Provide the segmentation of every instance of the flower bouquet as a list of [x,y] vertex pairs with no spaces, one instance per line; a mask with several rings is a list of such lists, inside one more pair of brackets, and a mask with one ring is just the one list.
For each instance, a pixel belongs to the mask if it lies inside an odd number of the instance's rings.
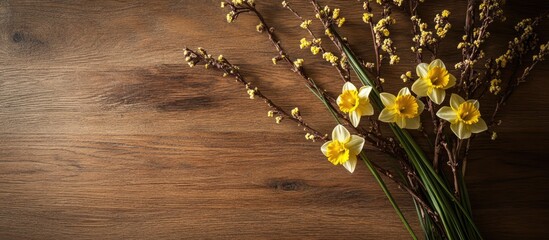
[[[519,85],[527,81],[529,74],[549,53],[549,43],[539,44],[535,29],[547,14],[522,20],[515,27],[517,35],[500,54],[491,56],[484,50],[490,35],[488,29],[494,21],[505,21],[500,0],[467,0],[466,7],[464,32],[457,45],[463,60],[450,64],[439,58],[439,46],[452,26],[449,21],[451,12],[446,9],[434,15],[432,23],[420,18],[417,12],[423,0],[394,0],[358,1],[364,12],[359,17],[369,30],[368,37],[372,39],[372,61],[363,60],[352,50],[349,40],[340,34],[339,28],[344,27],[346,19],[338,8],[323,6],[316,0],[310,0],[311,8],[323,31],[320,35],[311,28],[314,19],[305,19],[294,9],[289,1],[282,1],[280,6],[296,18],[305,35],[299,42],[299,47],[324,59],[329,65],[337,70],[341,91],[334,94],[323,89],[308,73],[301,58],[294,58],[285,49],[271,24],[263,16],[253,0],[225,0],[220,6],[229,10],[225,18],[230,24],[243,14],[251,14],[257,18],[256,31],[265,35],[272,44],[276,54],[272,59],[273,64],[287,64],[303,81],[307,89],[322,102],[333,118],[335,126],[330,134],[323,133],[306,120],[297,107],[288,111],[276,104],[242,75],[239,67],[221,55],[214,57],[201,47],[195,51],[185,47],[184,56],[190,67],[200,65],[221,71],[224,77],[231,77],[243,85],[249,98],[263,100],[269,108],[267,116],[273,118],[277,124],[285,120],[297,123],[305,132],[305,139],[321,143],[319,155],[323,154],[331,164],[342,166],[352,174],[359,160],[364,163],[379,185],[412,238],[439,239],[483,239],[474,222],[465,180],[468,155],[476,137],[497,138],[496,127],[502,123],[497,120],[498,113]],[[406,13],[412,26],[411,48],[401,53],[414,55],[417,64],[415,70],[401,73],[402,87],[397,93],[385,92],[382,71],[386,64],[398,64],[400,60],[391,30],[396,21],[392,14],[394,10]],[[415,233],[384,182],[390,181],[408,193],[415,205],[422,233]],[[368,153],[362,150],[366,143],[391,156],[398,161],[398,168],[388,169],[368,158]],[[333,45],[337,51],[329,51],[326,42]],[[485,108],[481,101],[491,102]],[[428,144],[418,144],[419,138]]]

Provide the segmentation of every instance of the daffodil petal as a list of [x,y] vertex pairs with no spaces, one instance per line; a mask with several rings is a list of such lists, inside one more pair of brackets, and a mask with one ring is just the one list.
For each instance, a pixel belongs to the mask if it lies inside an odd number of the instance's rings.
[[406,87],[403,88],[399,91],[398,96],[411,95],[411,94],[410,90]]
[[374,114],[374,110],[372,105],[368,102],[366,104],[362,104],[358,106],[358,109],[361,114],[361,116],[370,116]]
[[398,117],[394,120],[396,120],[396,124],[401,128],[403,129],[406,128],[406,118],[402,117]]
[[428,68],[429,70],[435,67],[439,67],[445,69],[446,69],[445,65],[440,59],[436,59],[434,60],[429,64]]
[[450,100],[450,106],[454,109],[458,109],[459,105],[466,101],[460,96],[456,94],[452,94]]
[[360,88],[358,95],[361,98],[368,98],[370,93],[372,89],[372,87],[368,86],[364,86]]
[[379,115],[378,119],[383,122],[387,122],[388,123],[393,122],[395,121],[395,117],[396,113],[393,111],[386,108],[384,109],[383,109]]
[[324,155],[327,156],[327,151],[328,145],[333,141],[329,141],[325,142],[321,147],[321,150]]
[[389,93],[380,93],[380,98],[382,102],[384,105],[385,106],[393,105],[395,101],[396,97],[393,95]]
[[469,102],[473,104],[473,106],[477,109],[479,109],[479,101],[477,100],[468,100],[465,102]]
[[360,120],[361,116],[358,112],[359,111],[351,111],[349,114],[350,120],[353,126],[356,127],[359,125]]
[[416,74],[421,78],[422,78],[428,75],[428,64],[424,63],[421,63],[417,65],[416,70]]
[[436,115],[440,118],[452,123],[457,119],[457,114],[452,108],[447,106],[443,106],[437,111]]
[[466,139],[471,137],[471,131],[470,126],[469,126],[465,124],[460,122],[459,125],[460,134],[462,137],[462,139]]
[[351,154],[349,155],[358,155],[362,151],[365,141],[365,139],[359,136],[355,135],[351,135],[351,138],[349,142],[344,145],[349,149]]
[[420,78],[413,83],[412,87],[411,87],[413,92],[419,97],[427,96],[429,91],[429,87],[430,89],[431,87],[428,81],[429,80],[423,80],[425,79]]
[[354,155],[350,155],[348,161],[347,161],[342,164],[344,168],[348,170],[351,173],[353,173],[356,167],[357,163],[357,157]]
[[425,106],[423,102],[421,100],[417,99],[416,100],[416,101],[418,105],[418,115],[420,115],[424,110]]
[[342,100],[341,97],[341,95],[337,97],[336,102],[339,106],[340,105]]
[[459,138],[459,128],[458,130],[459,124],[457,123],[453,124],[451,124],[450,127],[453,133]]
[[441,104],[443,101],[445,97],[445,92],[443,89],[433,88],[431,92],[428,95],[431,100],[435,103],[437,104]]
[[456,82],[456,80],[455,76],[454,76],[451,74],[449,74],[449,79],[448,83],[444,88],[444,89],[448,89],[454,86],[455,86]]
[[343,92],[346,91],[355,91],[358,89],[350,82],[346,82],[343,86],[342,92],[343,90]]
[[349,132],[343,125],[339,124],[333,129],[332,134],[332,140],[336,140],[343,143],[344,142],[345,142],[350,139],[350,134]]
[[471,131],[464,123],[460,122],[459,122],[455,124],[451,124],[451,129],[454,133],[459,139],[466,139],[470,137],[471,135]]
[[471,125],[471,132],[475,133],[479,133],[484,131],[487,130],[487,126],[485,122],[482,118],[479,118],[479,121],[476,123]]
[[408,119],[406,119],[406,128],[409,129],[419,129],[421,125],[420,122],[420,118],[421,117],[417,116],[416,117]]

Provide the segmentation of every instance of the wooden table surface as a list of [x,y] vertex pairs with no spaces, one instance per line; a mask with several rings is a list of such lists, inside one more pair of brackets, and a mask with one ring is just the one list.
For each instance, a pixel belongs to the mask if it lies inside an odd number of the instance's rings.
[[[187,67],[182,56],[182,47],[205,47],[213,54],[221,54],[242,67],[242,72],[276,102],[289,109],[297,105],[306,119],[323,132],[330,132],[334,123],[318,101],[306,89],[298,77],[284,65],[273,66],[270,62],[275,53],[264,35],[255,32],[256,18],[243,15],[235,24],[227,24],[218,0],[154,1],[17,1],[1,0],[0,5],[0,239],[202,239],[206,238],[269,239],[408,239],[407,233],[376,183],[363,164],[351,175],[341,167],[333,167],[319,152],[320,144],[305,141],[301,129],[288,121],[278,125],[266,115],[267,108],[258,100],[250,100],[242,87],[214,71]],[[467,179],[473,204],[474,217],[486,239],[546,239],[549,232],[548,146],[549,102],[548,65],[543,63],[512,97],[502,114],[496,142],[483,135],[475,140],[468,166]],[[341,86],[335,71],[320,59],[298,49],[299,39],[305,35],[297,20],[279,6],[281,1],[259,1],[259,6],[293,55],[305,57],[305,66],[324,87],[335,94]],[[489,49],[501,54],[514,33],[512,27],[521,17],[534,16],[549,8],[544,0],[532,1],[507,1],[508,22],[493,25]],[[446,8],[452,12],[453,29],[442,46],[441,57],[451,65],[461,59],[455,43],[463,31],[464,1],[428,1],[419,12],[426,20]],[[401,10],[394,10],[398,22],[393,32],[402,60],[400,65],[385,70],[386,88],[392,91],[405,86],[398,76],[416,65],[410,53],[410,25]],[[362,9],[357,1],[329,1],[330,5],[340,6],[349,23],[342,30],[362,57],[371,59],[369,32],[360,19]],[[391,186],[406,215],[417,226],[415,211],[407,194]],[[391,164],[392,159],[367,146],[368,156],[381,164]],[[296,9],[308,17],[313,17],[307,0],[294,0]],[[541,40],[548,41],[548,23],[541,25]]]

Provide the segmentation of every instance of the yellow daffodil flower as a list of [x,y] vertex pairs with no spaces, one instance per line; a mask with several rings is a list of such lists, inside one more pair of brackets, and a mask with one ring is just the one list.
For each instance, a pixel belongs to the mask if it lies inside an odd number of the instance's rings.
[[479,133],[483,131],[487,130],[487,126],[485,122],[481,117],[479,109],[479,102],[476,100],[469,100],[465,101],[463,98],[456,94],[452,94],[450,100],[450,107],[446,106],[442,107],[436,114],[440,118],[450,122],[451,129],[456,135],[460,139],[465,139],[470,138],[472,133]]
[[420,115],[424,109],[424,104],[419,100],[413,96],[411,94],[407,87],[401,89],[396,97],[389,93],[380,93],[381,100],[385,107],[382,111],[379,116],[380,121],[389,123],[394,122],[401,128],[416,129],[420,128]]
[[446,70],[444,63],[440,59],[436,59],[428,65],[425,63],[420,63],[416,68],[416,72],[419,77],[412,85],[412,91],[419,97],[428,96],[434,103],[438,104],[442,103],[445,97],[445,90],[452,87],[456,84],[456,78]]
[[349,172],[353,173],[355,169],[357,162],[357,155],[361,152],[365,142],[364,138],[360,137],[356,135],[351,135],[349,131],[345,127],[341,125],[337,125],[332,132],[332,140],[327,142],[322,145],[321,149],[322,153],[326,156],[331,163],[335,165],[343,165]]
[[361,116],[368,116],[373,115],[374,111],[368,97],[372,89],[370,86],[362,86],[359,90],[350,82],[346,82],[343,86],[342,93],[338,96],[337,101],[340,110],[345,113],[348,113],[351,122],[354,127],[357,127],[360,121]]

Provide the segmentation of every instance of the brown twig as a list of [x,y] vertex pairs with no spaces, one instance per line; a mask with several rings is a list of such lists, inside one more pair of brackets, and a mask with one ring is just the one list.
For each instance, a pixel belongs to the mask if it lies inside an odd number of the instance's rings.
[[416,200],[428,213],[437,223],[438,221],[438,214],[434,211],[432,209],[422,198],[418,196],[416,192],[415,192],[407,186],[401,181],[395,178],[394,173],[393,175],[390,171],[383,168],[374,162],[372,162],[372,164],[377,170],[379,172],[394,182],[398,187],[399,188],[404,190],[412,196],[414,200]]
[[[457,199],[459,199],[459,194],[460,196],[459,189],[459,184],[457,176],[457,171],[458,163],[455,157],[455,150],[459,148],[455,145],[454,145],[452,150],[450,150],[447,143],[442,141],[441,145],[443,146],[447,153],[449,160],[447,164],[450,166],[452,172],[454,185],[454,194]],[[462,141],[460,140],[459,139],[458,143]]]
[[467,140],[464,155],[462,159],[462,166],[461,171],[462,177],[464,177],[466,172],[467,163],[468,155],[469,157],[470,145],[471,141],[474,136],[468,139]]
[[198,53],[185,47],[184,52],[187,61],[192,66],[203,62],[207,66],[211,66],[222,71],[227,75],[233,76],[237,81],[245,86],[247,90],[251,90],[250,96],[261,98],[277,115],[280,115],[295,122],[300,126],[303,126],[304,130],[308,131],[314,135],[315,139],[320,139],[325,141],[329,140],[328,134],[323,134],[306,123],[300,115],[294,115],[290,114],[280,107],[267,97],[258,89],[252,86],[250,82],[246,81],[240,72],[238,67],[232,64],[226,58],[214,59],[203,49],[199,48]]
[[439,160],[441,156],[440,157],[441,144],[443,132],[444,127],[446,122],[440,122],[437,129],[436,129],[434,145],[433,165],[433,168],[437,171],[438,171],[439,165]]
[[[343,81],[346,82],[351,81],[350,69],[343,69],[343,67],[339,64],[331,64],[335,67]],[[283,6],[286,8],[290,11],[299,19],[303,22],[305,20],[297,11],[293,9],[289,3],[285,3],[287,4]],[[314,33],[310,28],[308,25],[304,27],[306,28],[305,29],[313,39],[318,39]],[[323,44],[319,43],[318,46],[322,54],[326,53],[326,51],[322,45]]]

